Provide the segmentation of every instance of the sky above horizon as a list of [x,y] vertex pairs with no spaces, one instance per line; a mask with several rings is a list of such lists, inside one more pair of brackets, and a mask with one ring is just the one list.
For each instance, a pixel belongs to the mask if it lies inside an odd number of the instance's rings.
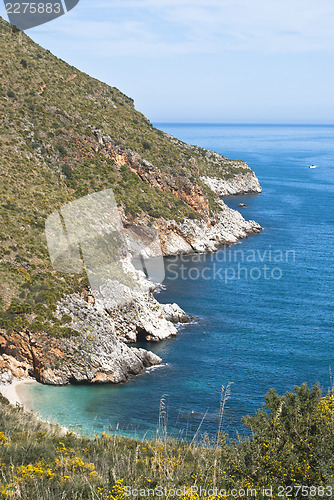
[[[35,41],[59,57],[89,74],[118,88],[135,100],[136,108],[142,112],[153,122],[279,123],[334,123],[334,104],[333,93],[334,71],[333,63],[334,53],[334,0],[226,0],[97,0],[80,0],[79,4],[69,13],[51,22],[25,32]],[[7,19],[2,3],[0,15]]]

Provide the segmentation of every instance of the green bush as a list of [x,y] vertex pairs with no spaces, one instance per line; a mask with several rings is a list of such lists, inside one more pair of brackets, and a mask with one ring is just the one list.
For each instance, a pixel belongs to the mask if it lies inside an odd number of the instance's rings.
[[61,321],[61,324],[65,324],[73,322],[72,321],[72,317],[69,315],[65,315],[67,314],[63,315],[60,321]]
[[13,330],[12,329],[13,320],[13,316],[12,316],[7,313],[3,311],[1,311],[0,314],[0,328],[5,329],[9,331]]
[[62,168],[62,172],[68,180],[69,179],[73,179],[73,172],[70,166],[68,165],[63,165]]
[[58,143],[57,145],[57,149],[61,156],[65,156],[67,155],[67,151],[65,147],[62,144]]
[[32,311],[32,307],[30,304],[17,302],[15,301],[16,302],[12,302],[8,309],[8,313],[17,314],[30,314]]

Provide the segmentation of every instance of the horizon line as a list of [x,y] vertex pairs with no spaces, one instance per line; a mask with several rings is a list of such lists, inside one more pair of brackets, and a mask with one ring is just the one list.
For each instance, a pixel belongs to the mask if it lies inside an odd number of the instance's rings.
[[284,123],[279,122],[275,123],[269,122],[204,122],[196,121],[192,122],[184,121],[159,121],[153,120],[152,123],[155,124],[178,125],[217,125],[232,126],[241,125],[274,126],[328,126],[333,127],[334,123]]

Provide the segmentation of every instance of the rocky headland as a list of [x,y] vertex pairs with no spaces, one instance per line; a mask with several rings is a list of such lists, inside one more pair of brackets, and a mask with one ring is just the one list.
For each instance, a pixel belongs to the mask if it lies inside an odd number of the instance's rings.
[[237,174],[231,178],[227,179],[221,179],[213,177],[201,177],[202,181],[212,189],[216,193],[221,196],[225,196],[243,194],[257,194],[262,192],[262,189],[257,178],[253,172],[248,172],[241,174]]

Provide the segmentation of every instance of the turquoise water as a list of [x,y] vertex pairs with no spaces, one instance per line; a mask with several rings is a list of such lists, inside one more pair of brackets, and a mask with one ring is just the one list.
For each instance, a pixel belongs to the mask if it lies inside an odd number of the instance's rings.
[[[231,395],[225,410],[223,428],[233,436],[236,430],[244,432],[240,417],[261,407],[266,392],[273,386],[280,394],[305,381],[310,384],[320,383],[326,392],[330,384],[330,367],[334,365],[333,293],[333,260],[334,126],[202,125],[158,124],[160,128],[187,142],[218,151],[228,157],[246,160],[259,177],[263,190],[261,195],[228,197],[225,201],[234,209],[241,203],[248,205],[240,210],[245,217],[259,222],[264,228],[261,234],[250,238],[224,252],[193,259],[167,259],[166,290],[159,294],[160,302],[176,302],[196,319],[193,324],[183,327],[177,337],[158,344],[145,344],[164,359],[165,365],[142,375],[121,386],[85,386],[47,387],[39,385],[27,387],[34,407],[42,417],[57,421],[73,429],[92,434],[106,430],[131,435],[153,437],[157,428],[160,398],[164,395],[170,431],[189,440],[200,426],[200,432],[216,433],[221,386],[231,383]],[[311,164],[319,165],[317,169],[308,169]]]

